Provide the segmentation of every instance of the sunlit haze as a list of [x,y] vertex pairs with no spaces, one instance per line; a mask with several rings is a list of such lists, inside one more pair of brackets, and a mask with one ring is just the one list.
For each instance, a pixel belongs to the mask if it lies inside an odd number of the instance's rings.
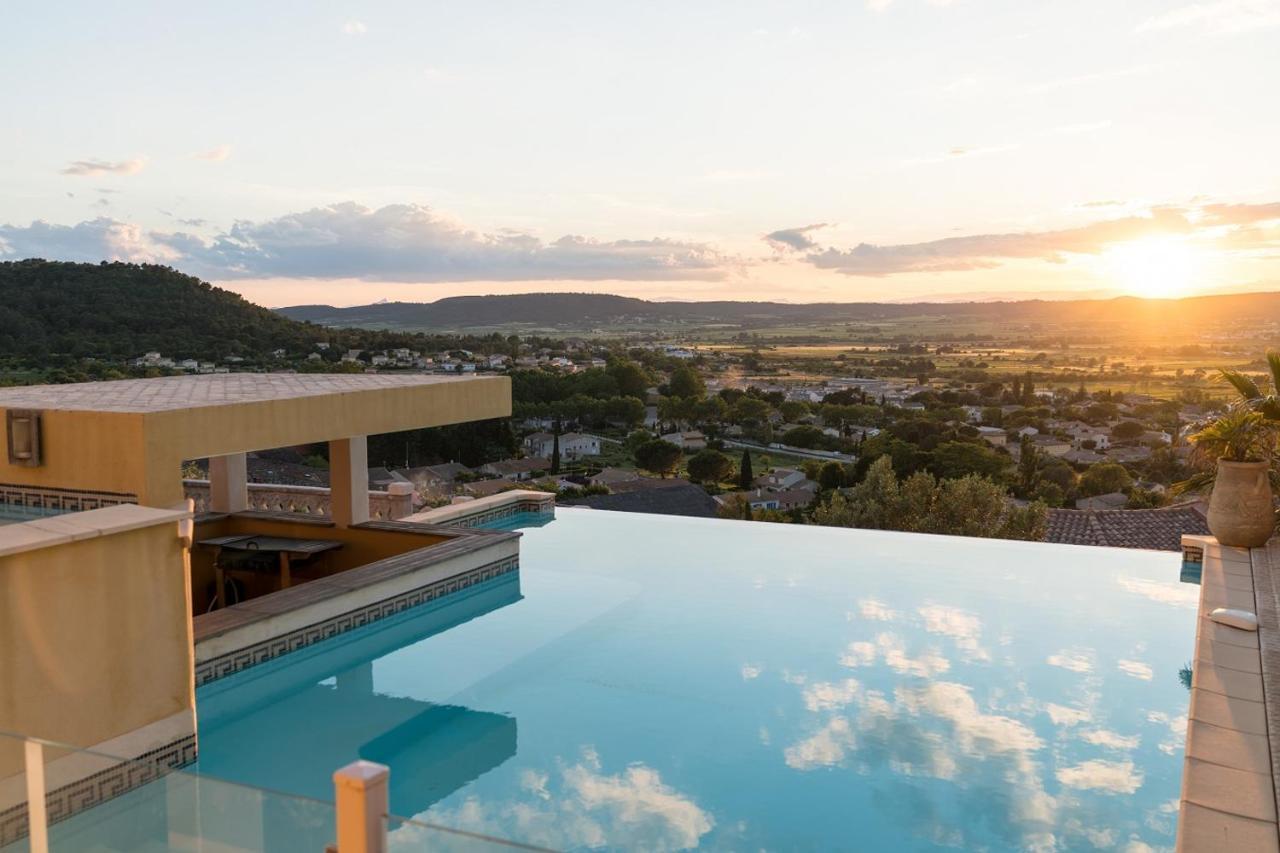
[[0,257],[164,262],[270,305],[436,299],[445,295],[560,290],[606,292],[660,299],[893,300],[1132,294],[1157,297],[1279,288],[1280,120],[1273,86],[1280,77],[1280,0],[1097,0],[1052,4],[1002,0],[890,0],[796,3],[745,1],[704,3],[222,3],[193,8],[138,2],[109,12],[96,3],[26,3],[1,26]]

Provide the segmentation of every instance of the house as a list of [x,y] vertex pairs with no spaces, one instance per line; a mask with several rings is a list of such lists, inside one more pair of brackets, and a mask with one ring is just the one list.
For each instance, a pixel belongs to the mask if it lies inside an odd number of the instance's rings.
[[1017,430],[1017,435],[1020,437],[1033,437],[1039,434],[1039,430],[1035,427],[1027,425]]
[[1040,452],[1053,457],[1062,457],[1071,452],[1073,448],[1070,441],[1049,435],[1037,435],[1032,437],[1031,443]]
[[701,431],[685,431],[665,434],[661,436],[662,440],[669,442],[687,451],[695,451],[705,449],[707,445],[705,437]]
[[689,517],[716,518],[718,504],[704,489],[685,480],[673,478],[661,481],[660,486],[615,492],[607,495],[591,495],[575,498],[562,498],[557,502],[571,506],[580,506],[609,511],[646,513]]
[[773,491],[785,490],[794,488],[805,482],[807,478],[804,472],[796,469],[786,468],[776,468],[772,471],[761,475],[752,482],[755,487]]
[[521,487],[520,484],[513,480],[505,478],[478,480],[464,484],[461,488],[462,494],[474,497],[486,497]]
[[1066,509],[1049,509],[1044,541],[1053,543],[1175,551],[1181,551],[1181,535],[1210,535],[1203,509],[1197,503],[1185,503],[1162,508],[1135,510],[1118,509],[1085,511]]
[[767,491],[759,488],[751,491],[727,493],[714,498],[722,506],[729,504],[736,497],[745,500],[753,510],[774,510],[787,511],[808,506],[814,500],[814,492],[798,489],[793,490]]
[[981,438],[993,446],[1006,446],[1008,439],[1005,430],[996,427],[982,426],[978,426],[977,430]]
[[1074,449],[1069,451],[1061,456],[1065,461],[1078,465],[1090,465],[1099,462],[1106,461],[1106,456],[1091,450],[1083,449]]
[[[601,439],[596,436],[571,432],[560,434],[559,445],[560,454],[563,459],[572,459],[588,456],[601,455]],[[524,438],[524,447],[530,456],[550,458],[554,455],[555,437],[552,433],[536,432]]]
[[608,467],[587,479],[591,485],[601,485],[612,488],[621,484],[637,481],[641,477],[636,471],[612,467]]
[[522,459],[510,459],[487,463],[479,467],[479,472],[488,476],[504,478],[519,482],[529,480],[551,469],[551,463],[549,459],[540,457],[530,457]]
[[1077,510],[1108,510],[1121,509],[1128,503],[1128,496],[1121,492],[1114,492],[1091,497],[1076,499],[1075,506]]

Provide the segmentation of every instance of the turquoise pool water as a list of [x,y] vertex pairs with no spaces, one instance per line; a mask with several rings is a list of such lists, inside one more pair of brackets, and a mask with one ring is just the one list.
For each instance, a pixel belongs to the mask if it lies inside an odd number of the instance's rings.
[[521,511],[502,519],[480,525],[482,529],[499,530],[520,530],[528,528],[541,527],[551,523],[554,519],[554,514],[548,513]]
[[[1119,849],[1135,841],[1155,848],[1173,846],[1188,694],[1178,675],[1191,657],[1197,587],[1179,582],[1180,555],[561,509],[554,523],[524,532],[521,576],[500,579],[442,606],[405,615],[208,685],[198,691],[202,774],[319,798],[331,798],[331,770],[359,756],[390,764],[393,813],[554,848],[673,849]],[[279,837],[304,838],[283,808],[274,817]],[[417,838],[408,827],[392,834],[398,849],[410,849]]]

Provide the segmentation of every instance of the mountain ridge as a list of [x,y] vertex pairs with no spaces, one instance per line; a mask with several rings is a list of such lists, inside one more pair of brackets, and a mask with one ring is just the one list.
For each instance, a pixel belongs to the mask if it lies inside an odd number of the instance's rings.
[[1246,313],[1268,312],[1280,319],[1280,292],[1254,292],[1235,294],[1215,294],[1161,299],[1121,296],[1102,299],[1058,300],[1030,299],[1000,301],[808,303],[754,302],[726,300],[697,302],[653,301],[607,294],[581,293],[542,293],[447,297],[431,302],[382,302],[358,306],[299,305],[275,309],[286,317],[326,326],[410,330],[438,330],[476,327],[537,325],[549,328],[647,322],[697,324],[731,323],[750,327],[789,322],[853,322],[925,317],[966,317],[1010,321],[1097,322],[1180,322],[1215,321]]

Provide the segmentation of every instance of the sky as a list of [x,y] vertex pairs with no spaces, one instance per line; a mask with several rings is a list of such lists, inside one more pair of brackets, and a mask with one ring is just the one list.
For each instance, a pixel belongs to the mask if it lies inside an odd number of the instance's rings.
[[312,303],[343,305],[499,292],[590,291],[660,299],[769,299],[792,302],[1186,294],[1280,289],[1280,49],[1280,0],[918,0],[625,2],[320,2],[120,3],[8,0],[0,39],[0,259],[128,260],[166,263],[270,306]]

